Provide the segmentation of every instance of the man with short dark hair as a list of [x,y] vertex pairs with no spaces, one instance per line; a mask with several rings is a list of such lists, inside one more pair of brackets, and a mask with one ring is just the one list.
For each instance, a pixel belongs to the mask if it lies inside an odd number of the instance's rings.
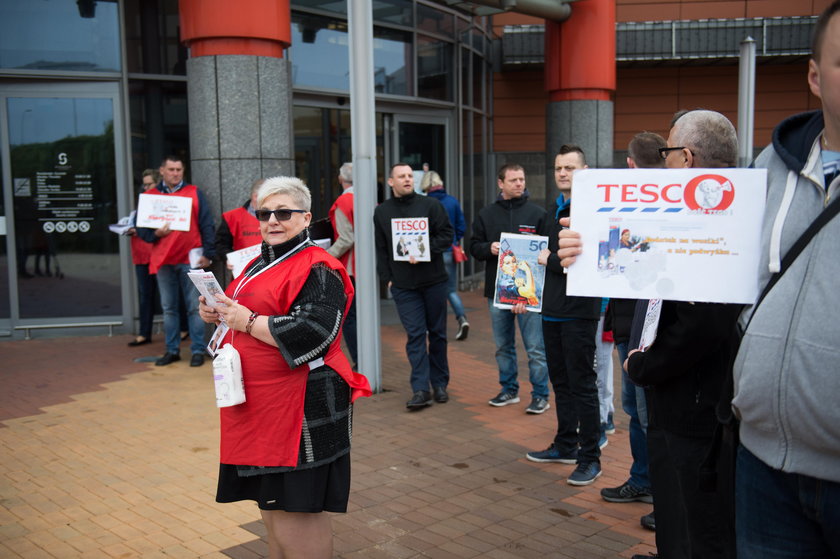
[[[840,411],[835,400],[840,391],[840,312],[840,292],[837,287],[840,274],[840,218],[834,217],[812,239],[756,307],[749,307],[742,317],[742,326],[749,320],[734,367],[734,414],[740,421],[740,445],[737,455],[736,480],[736,528],[739,559],[763,559],[840,557]],[[763,289],[780,270],[784,255],[827,205],[836,204],[840,186],[840,2],[834,0],[821,15],[815,26],[807,79],[812,93],[821,100],[821,110],[795,115],[781,122],[773,132],[773,141],[754,162],[757,168],[767,168],[768,187],[759,266],[759,287]]]
[[[412,167],[405,163],[396,163],[390,170],[388,182],[394,196],[377,206],[374,212],[375,239],[378,275],[383,282],[387,282],[396,305],[397,311],[407,335],[406,351],[411,367],[410,379],[413,396],[405,405],[410,410],[419,410],[431,405],[433,400],[442,404],[449,400],[447,389],[449,378],[446,332],[447,273],[445,269],[442,254],[452,243],[453,230],[443,206],[435,199],[415,193]],[[395,228],[404,218],[428,218],[428,247],[422,246],[422,252],[429,251],[431,261],[421,261],[412,255],[406,260],[395,260],[394,255],[401,247],[394,247]]]
[[546,450],[527,452],[526,457],[530,461],[576,464],[576,468],[567,479],[567,484],[579,486],[591,484],[601,475],[600,460],[600,446],[606,444],[606,437],[603,431],[595,366],[596,340],[602,299],[595,297],[566,296],[566,275],[556,254],[560,218],[569,216],[573,179],[575,171],[588,168],[582,148],[566,143],[559,150],[554,159],[554,173],[558,196],[549,214],[548,245],[539,255],[539,262],[546,266],[546,272],[542,311],[542,327],[550,380],[554,391],[557,428],[552,442]]
[[[475,259],[485,262],[484,294],[487,298],[496,349],[495,355],[499,371],[500,393],[488,402],[491,406],[498,407],[519,403],[518,367],[515,345],[515,330],[517,322],[528,359],[530,382],[532,386],[531,402],[525,412],[531,414],[542,414],[550,407],[547,368],[539,314],[527,311],[525,303],[517,303],[509,309],[503,309],[493,306],[500,250],[501,233],[544,235],[546,226],[546,211],[528,200],[524,169],[519,164],[505,164],[499,171],[497,181],[499,195],[495,202],[482,209],[473,223],[469,251]],[[516,258],[511,254],[506,257],[511,262]]]
[[180,360],[180,334],[178,312],[179,297],[183,297],[187,309],[191,357],[190,366],[201,366],[204,362],[205,345],[204,340],[204,323],[198,313],[198,299],[199,293],[187,275],[190,269],[190,251],[197,248],[203,249],[203,254],[197,261],[196,268],[207,268],[215,257],[215,227],[210,208],[202,192],[195,185],[184,183],[184,166],[181,157],[172,155],[165,158],[160,167],[161,181],[156,188],[148,190],[146,194],[186,197],[192,200],[189,231],[177,231],[170,228],[168,223],[158,229],[138,228],[138,233],[143,239],[154,243],[151,255],[149,272],[156,275],[163,309],[166,353],[155,362],[156,366],[164,366]]
[[[643,388],[634,384],[630,379],[624,366],[628,353],[628,346],[630,331],[637,300],[610,298],[608,311],[619,360],[622,366],[622,392],[621,397],[622,407],[629,418],[628,428],[632,460],[629,478],[621,486],[601,489],[601,497],[610,502],[629,502],[640,501],[648,503],[653,502],[651,487],[648,471],[648,458],[646,432],[648,424],[646,400]],[[627,168],[664,168],[665,162],[658,150],[667,146],[666,140],[659,135],[651,132],[642,132],[633,137],[628,146]],[[650,527],[653,513],[642,518],[643,526]]]

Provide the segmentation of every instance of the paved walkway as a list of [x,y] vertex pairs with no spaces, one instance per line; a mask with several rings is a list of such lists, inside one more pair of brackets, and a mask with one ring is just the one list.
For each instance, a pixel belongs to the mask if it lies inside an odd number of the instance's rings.
[[[3,388],[0,392],[0,558],[256,558],[268,556],[257,509],[252,503],[216,504],[213,499],[218,460],[218,427],[209,362],[199,369],[182,362],[160,368],[133,359],[164,352],[160,335],[152,345],[127,348],[131,336],[58,338],[0,342]],[[527,398],[517,405],[494,409],[486,403],[498,390],[493,344],[484,299],[477,293],[464,293],[472,328],[468,341],[450,343],[451,402],[411,414],[403,407],[410,394],[403,333],[388,302],[383,303],[382,352],[384,391],[356,404],[353,449],[353,483],[348,514],[334,516],[335,554],[341,558],[612,558],[653,551],[653,534],[640,528],[638,518],[650,511],[650,505],[605,503],[598,490],[624,482],[630,464],[625,414],[616,411],[617,431],[602,455],[604,475],[591,486],[576,489],[564,483],[573,466],[531,463],[523,457],[527,450],[546,448],[553,435],[554,410],[538,417],[524,414]]]

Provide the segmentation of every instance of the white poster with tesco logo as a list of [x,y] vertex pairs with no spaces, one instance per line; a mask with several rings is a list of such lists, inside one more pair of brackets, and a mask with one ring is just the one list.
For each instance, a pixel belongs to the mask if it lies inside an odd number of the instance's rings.
[[399,261],[431,262],[431,257],[429,231],[429,217],[411,217],[409,218],[393,218],[391,221],[393,254],[393,261]]
[[581,170],[574,174],[571,210],[571,228],[581,234],[584,251],[568,269],[567,293],[571,295],[642,299],[664,299],[700,302],[753,303],[758,295],[757,281],[761,227],[765,204],[766,169],[665,169]]

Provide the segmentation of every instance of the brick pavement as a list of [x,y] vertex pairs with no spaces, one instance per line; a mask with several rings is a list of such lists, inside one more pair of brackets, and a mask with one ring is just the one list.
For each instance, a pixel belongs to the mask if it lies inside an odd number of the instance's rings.
[[[218,458],[217,418],[209,365],[195,369],[182,362],[161,369],[132,359],[164,352],[162,342],[128,349],[129,336],[61,338],[0,342],[5,389],[0,394],[0,558],[124,558],[147,557],[258,558],[268,555],[257,510],[252,503],[216,504],[213,499]],[[638,518],[649,511],[649,504],[608,504],[599,497],[600,488],[623,483],[630,465],[625,414],[616,412],[617,431],[602,455],[604,474],[594,485],[576,489],[564,483],[573,466],[531,463],[523,458],[526,450],[545,448],[553,436],[554,413],[534,417],[523,413],[528,398],[518,405],[492,409],[486,402],[498,389],[494,350],[484,299],[476,292],[463,294],[473,328],[466,342],[450,342],[451,402],[409,414],[403,404],[410,395],[403,333],[388,302],[383,303],[382,340],[383,392],[358,403],[355,413],[352,490],[348,515],[334,515],[336,557],[346,558],[612,558],[653,551],[653,534],[640,528]]]

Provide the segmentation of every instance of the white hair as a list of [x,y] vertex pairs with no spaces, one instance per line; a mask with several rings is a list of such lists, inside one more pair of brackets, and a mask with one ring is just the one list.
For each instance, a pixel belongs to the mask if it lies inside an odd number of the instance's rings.
[[309,190],[305,183],[300,179],[296,177],[282,176],[267,178],[259,190],[257,200],[257,205],[262,206],[263,202],[270,196],[279,194],[284,195],[288,195],[300,209],[307,211],[311,211],[311,195]]

